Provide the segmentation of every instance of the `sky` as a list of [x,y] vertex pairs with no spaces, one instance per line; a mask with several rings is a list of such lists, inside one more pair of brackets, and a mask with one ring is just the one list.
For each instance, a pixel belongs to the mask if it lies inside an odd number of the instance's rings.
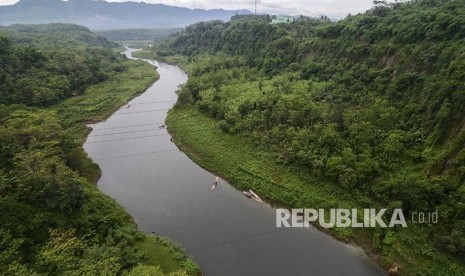
[[[343,18],[349,13],[354,14],[363,12],[372,7],[372,0],[257,0],[257,9],[259,13],[263,13],[287,15],[301,15],[316,16],[325,15],[331,18]],[[143,0],[147,3],[160,3],[164,4],[191,8],[214,9],[218,8],[229,9],[243,9],[254,10],[254,0]],[[0,0],[0,5],[10,5],[19,1],[17,0]],[[110,2],[123,2],[128,0],[106,0]],[[139,0],[133,0],[133,2],[142,2]]]

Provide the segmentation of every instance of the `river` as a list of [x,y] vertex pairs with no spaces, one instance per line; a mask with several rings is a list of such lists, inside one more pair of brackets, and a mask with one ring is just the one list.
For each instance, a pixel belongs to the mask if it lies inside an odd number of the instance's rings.
[[[342,275],[346,276],[387,275],[367,257],[361,249],[342,243],[314,228],[304,229],[276,229],[275,211],[271,206],[258,204],[222,180],[215,190],[211,192],[214,176],[194,163],[170,141],[170,137],[166,130],[159,127],[164,123],[167,113],[177,99],[176,88],[187,81],[187,75],[177,66],[149,61],[159,68],[160,79],[143,93],[115,113],[104,122],[92,125],[93,130],[87,138],[84,148],[91,158],[100,166],[102,173],[98,186],[101,191],[118,201],[134,218],[141,229],[148,233],[156,233],[180,243],[186,251],[199,265],[205,276],[247,275],[256,276],[291,275]],[[134,49],[128,49],[125,53],[129,57]]]

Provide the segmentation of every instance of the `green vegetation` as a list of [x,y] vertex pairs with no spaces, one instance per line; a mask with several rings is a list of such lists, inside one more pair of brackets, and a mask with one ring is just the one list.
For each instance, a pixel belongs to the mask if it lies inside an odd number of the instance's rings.
[[60,119],[68,126],[74,125],[80,123],[101,121],[116,111],[119,107],[144,91],[154,82],[159,78],[159,74],[155,71],[153,66],[143,61],[124,61],[125,71],[117,74],[110,78],[106,81],[92,86],[85,91],[85,95],[73,97],[50,108],[58,112]]
[[[172,242],[157,236],[149,236],[147,239],[140,241],[136,244],[141,253],[145,255],[143,263],[148,266],[160,266],[165,273],[176,273],[181,268],[187,272],[187,275],[199,275],[199,268],[196,264],[186,257],[180,246],[174,245]],[[182,275],[184,274],[180,273],[178,274]]]
[[132,57],[136,58],[147,59],[151,60],[155,59],[155,54],[153,49],[143,49],[132,53]]
[[[277,154],[242,137],[225,133],[222,129],[222,123],[209,117],[192,107],[177,107],[170,112],[167,122],[177,144],[198,164],[230,180],[240,189],[255,189],[260,195],[264,195],[270,203],[289,202],[296,206],[304,206],[312,202],[318,202],[319,207],[336,208],[350,207],[354,202],[348,194],[341,190],[337,190],[335,185],[330,182],[319,182],[310,174],[296,170],[292,170],[276,161],[278,158]],[[344,238],[344,233],[340,233],[340,237]]]
[[116,46],[104,38],[89,32],[86,28],[72,25],[54,24],[51,25],[15,25],[9,28],[2,28],[10,38],[0,34],[0,41],[1,55],[0,60],[2,81],[0,83],[0,104],[24,104],[30,106],[49,106],[57,103],[73,95],[79,95],[89,86],[106,80],[111,75],[125,70],[122,63],[123,57],[115,54],[107,48]]
[[102,121],[113,113],[122,105],[134,97],[145,91],[151,84],[160,77],[150,64],[142,61],[132,61],[128,60],[124,62],[126,70],[101,83],[88,87],[83,95],[72,97],[56,105],[49,107],[49,110],[54,111],[69,135],[77,142],[76,146],[69,154],[69,159],[68,164],[82,175],[89,179],[92,183],[96,183],[100,175],[100,171],[98,167],[90,161],[81,146],[84,142],[87,134],[89,130],[86,124]]
[[384,229],[331,229],[336,236],[345,240],[353,240],[369,250],[385,267],[393,262],[399,263],[407,275],[465,275],[465,173],[464,119],[465,92],[463,58],[465,54],[465,1],[420,0],[393,4],[378,1],[372,10],[334,23],[326,18],[315,19],[303,17],[290,24],[270,24],[270,17],[239,17],[227,23],[217,21],[190,25],[182,34],[159,47],[157,56],[168,59],[176,53],[178,60],[191,62],[190,79],[180,92],[177,106],[168,118],[170,130],[176,134],[176,142],[183,146],[195,161],[225,177],[239,188],[253,188],[271,202],[297,208],[402,208],[408,219],[414,211],[426,212],[439,211],[439,225],[411,225],[407,228]]
[[8,34],[1,37],[0,61],[1,65],[0,74],[1,83],[0,92],[0,213],[0,266],[4,275],[94,275],[98,273],[104,275],[198,275],[198,267],[186,258],[180,249],[157,237],[149,237],[137,230],[135,222],[115,201],[101,193],[94,184],[99,174],[98,166],[89,160],[82,148],[82,143],[88,131],[84,123],[103,119],[117,108],[142,91],[156,79],[157,75],[151,66],[145,63],[128,60],[110,49],[113,44],[81,27],[72,25],[55,24],[51,25],[24,25],[3,29]]
[[174,33],[181,31],[181,28],[157,28],[153,29],[129,29],[109,30],[99,31],[98,33],[104,36],[112,41],[116,41],[120,42],[125,41],[127,42],[131,41],[135,41],[153,43],[157,43],[161,42],[169,36]]
[[148,48],[153,42],[145,40],[131,40],[127,41],[118,41],[121,45],[125,45],[127,47],[135,49],[141,49]]
[[141,49],[141,51],[133,53],[133,57],[137,58],[148,59],[154,59],[155,55],[153,45],[158,45],[172,35],[180,31],[180,28],[158,28],[154,29],[129,29],[111,30],[99,31],[98,33],[104,36],[110,40],[126,46],[130,48]]

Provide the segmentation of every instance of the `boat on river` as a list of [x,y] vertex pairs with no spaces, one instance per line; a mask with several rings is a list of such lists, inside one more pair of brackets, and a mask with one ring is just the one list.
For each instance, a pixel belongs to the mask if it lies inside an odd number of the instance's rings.
[[247,197],[252,199],[260,203],[261,204],[263,204],[263,200],[251,189],[247,190],[249,191],[243,191],[243,194],[247,196]]

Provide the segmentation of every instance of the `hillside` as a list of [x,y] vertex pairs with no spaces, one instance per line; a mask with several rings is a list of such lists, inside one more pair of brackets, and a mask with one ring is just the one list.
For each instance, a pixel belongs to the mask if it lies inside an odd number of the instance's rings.
[[212,20],[227,20],[235,14],[246,14],[251,12],[244,10],[225,10],[219,9],[213,10],[191,9],[160,4],[149,4],[142,2],[108,2],[101,0],[71,0],[67,1],[57,0],[22,0],[13,5],[7,6],[0,6],[0,25],[23,24],[56,23],[72,23],[86,26],[94,30],[134,28],[139,28],[182,27],[196,22]]
[[[385,266],[395,262],[400,264],[408,275],[462,275],[465,270],[465,132],[464,125],[465,87],[464,80],[465,30],[465,1],[418,0],[388,4],[380,1],[372,10],[334,22],[324,18],[316,19],[302,17],[290,24],[270,24],[270,17],[255,17],[223,23],[218,21],[191,25],[180,35],[158,49],[159,59],[182,61],[191,68],[189,81],[181,90],[177,108],[170,114],[170,129],[179,136],[177,142],[190,152],[196,161],[222,175],[240,188],[253,188],[270,201],[296,208],[389,208],[401,208],[408,219],[416,212],[439,212],[439,224],[409,224],[409,228],[343,229],[330,229],[337,237],[366,246],[376,259]],[[237,148],[250,148],[256,149],[241,159],[236,169],[234,161]],[[221,151],[231,158],[222,160]],[[198,141],[208,141],[208,148]],[[232,136],[237,143],[230,147]]]
[[98,166],[88,158],[82,147],[82,142],[88,132],[85,122],[102,120],[126,102],[143,91],[157,79],[157,72],[148,63],[131,61],[109,47],[116,46],[103,37],[90,32],[87,28],[74,25],[55,24],[51,25],[23,25],[0,29],[0,259],[1,275],[96,275],[97,271],[99,275],[198,275],[198,268],[192,261],[188,260],[180,249],[160,237],[146,235],[138,230],[135,221],[115,201],[101,193],[95,185],[100,173]]

